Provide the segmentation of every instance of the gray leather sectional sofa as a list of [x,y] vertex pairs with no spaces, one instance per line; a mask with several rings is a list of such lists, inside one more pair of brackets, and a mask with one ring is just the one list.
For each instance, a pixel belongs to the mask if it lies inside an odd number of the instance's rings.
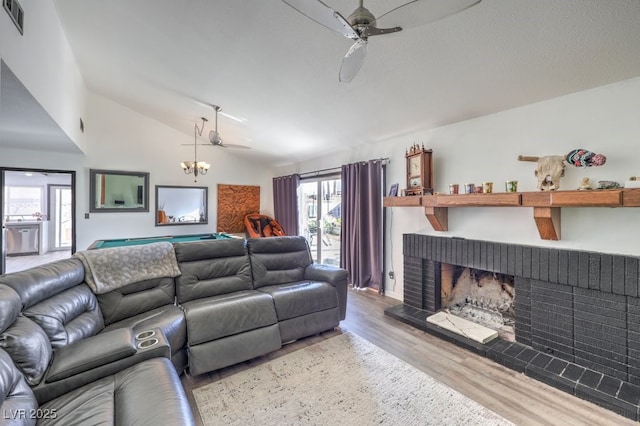
[[75,257],[0,277],[0,423],[17,424],[193,424],[194,420],[179,377],[186,370],[197,375],[250,359],[280,348],[282,344],[336,327],[346,314],[347,274],[342,268],[313,264],[306,240],[301,237],[277,237],[246,240],[213,240],[174,244],[174,253],[181,275],[139,281],[96,295],[85,281],[85,265]]

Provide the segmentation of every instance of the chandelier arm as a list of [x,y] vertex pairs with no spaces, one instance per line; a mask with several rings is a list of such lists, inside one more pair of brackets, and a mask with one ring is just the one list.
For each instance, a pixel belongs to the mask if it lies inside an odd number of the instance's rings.
[[197,157],[197,137],[202,135],[207,119],[202,116],[202,125],[200,128],[197,123],[198,122],[194,123],[194,162],[189,161],[183,162],[180,164],[185,174],[192,174],[193,172],[195,178],[194,182],[197,182],[198,175],[203,176],[207,174],[210,164],[203,162],[198,162]]
[[197,122],[194,124],[195,128],[194,132],[197,132],[197,136],[201,136],[205,125],[206,120],[207,121],[203,116],[202,119],[202,126],[200,129],[197,125]]

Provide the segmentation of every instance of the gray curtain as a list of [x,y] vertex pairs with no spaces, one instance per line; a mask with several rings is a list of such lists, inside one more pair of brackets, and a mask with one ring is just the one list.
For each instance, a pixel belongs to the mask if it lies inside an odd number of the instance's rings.
[[342,227],[341,250],[341,266],[348,271],[350,283],[357,288],[369,287],[382,292],[383,257],[382,250],[382,177],[383,163],[380,159],[371,161],[345,165],[342,166]]
[[298,235],[299,231],[297,191],[300,181],[299,175],[296,174],[292,175],[273,178],[274,214],[276,219],[284,229],[286,235]]

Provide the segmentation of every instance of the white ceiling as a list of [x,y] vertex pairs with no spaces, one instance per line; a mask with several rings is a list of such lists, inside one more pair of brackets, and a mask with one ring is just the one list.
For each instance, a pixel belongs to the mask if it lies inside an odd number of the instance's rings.
[[[241,1],[235,0],[55,0],[61,21],[88,88],[184,132],[185,138],[175,144],[188,143],[195,122],[202,116],[213,119],[213,110],[203,104],[219,104],[225,112],[248,120],[241,124],[220,115],[218,128],[225,143],[250,145],[251,151],[234,150],[239,155],[255,156],[275,166],[307,159],[425,129],[435,127],[611,83],[640,75],[640,0],[483,0],[479,5],[436,22],[392,34],[370,38],[368,56],[362,70],[350,84],[338,83],[337,75],[342,58],[352,42],[305,17],[280,0]],[[365,0],[364,4],[376,17],[408,0]],[[323,0],[346,17],[358,5],[356,0]]]

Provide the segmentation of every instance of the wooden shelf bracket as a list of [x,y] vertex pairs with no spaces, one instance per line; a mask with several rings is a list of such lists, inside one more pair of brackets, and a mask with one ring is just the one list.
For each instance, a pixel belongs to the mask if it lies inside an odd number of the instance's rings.
[[431,225],[435,231],[448,231],[448,208],[444,207],[438,207],[427,206],[425,209],[425,215]]
[[534,207],[533,210],[535,222],[541,239],[546,240],[560,240],[561,236],[561,223],[560,219],[561,215],[561,209],[557,207]]

